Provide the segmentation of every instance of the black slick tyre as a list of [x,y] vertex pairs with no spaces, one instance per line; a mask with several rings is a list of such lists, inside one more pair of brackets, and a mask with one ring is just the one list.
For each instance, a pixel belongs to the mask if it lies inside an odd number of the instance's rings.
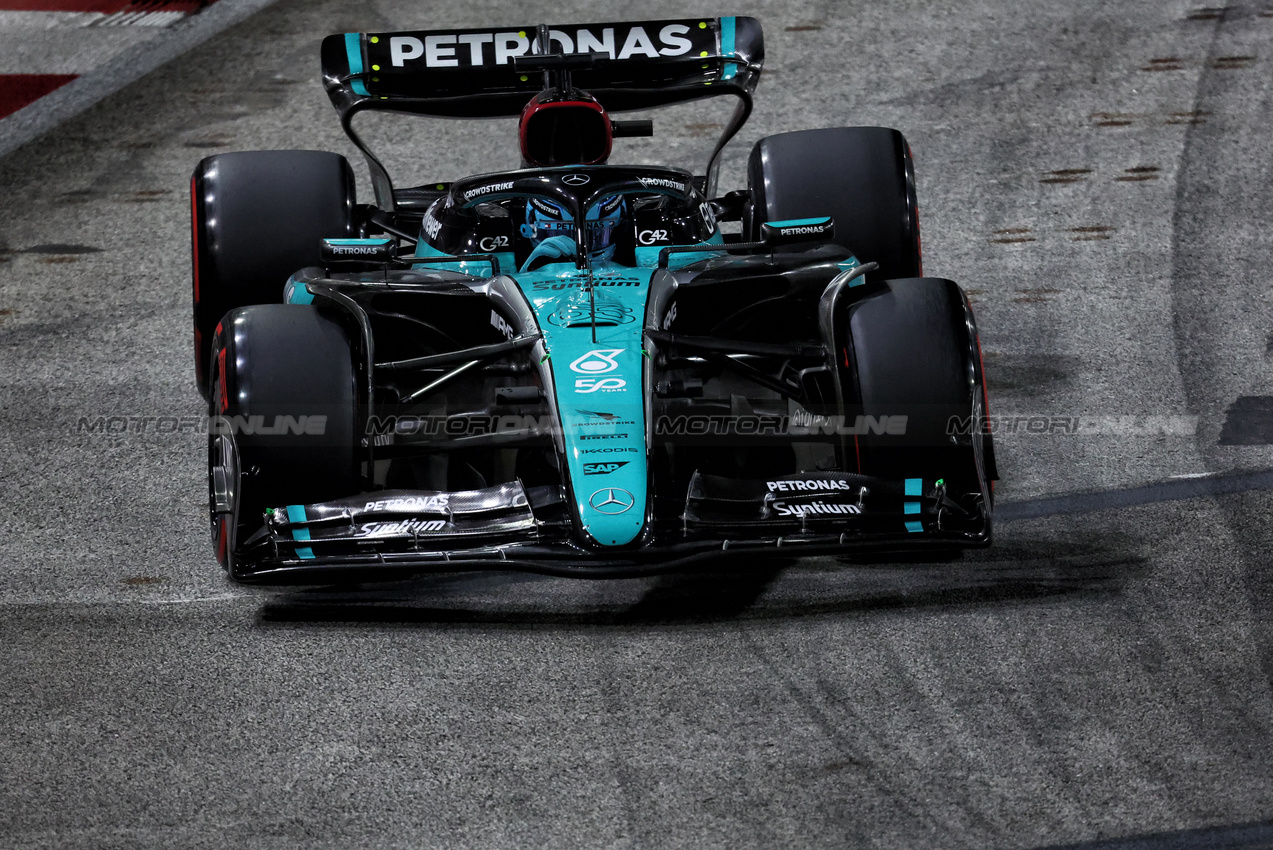
[[758,240],[762,223],[832,215],[835,223],[835,242],[852,251],[861,263],[876,262],[880,268],[868,276],[872,281],[922,276],[920,237],[913,168],[909,148],[899,130],[875,127],[846,127],[790,132],[763,138],[755,144],[749,159],[748,176],[752,207],[746,227],[750,238]]
[[318,502],[359,492],[358,436],[356,430],[358,391],[350,341],[343,327],[310,305],[255,305],[233,310],[216,328],[210,351],[209,491],[211,531],[219,562],[235,576],[236,561],[245,541],[263,525],[266,509]]
[[355,190],[353,173],[346,159],[338,154],[315,151],[259,151],[221,154],[205,158],[196,168],[191,180],[192,216],[192,279],[196,373],[199,391],[208,398],[208,363],[213,331],[225,313],[239,306],[280,302],[287,277],[302,267],[319,265],[321,238],[351,236]]
[[[944,480],[950,493],[971,499],[980,495],[989,506],[989,481],[995,474],[985,431],[985,391],[975,326],[965,296],[956,284],[943,278],[897,279],[874,285],[844,310],[836,336],[844,342],[844,357],[853,365],[843,384],[847,404],[864,418],[854,442],[854,459],[863,473],[893,479],[915,477]],[[883,421],[898,426],[879,434],[874,426]]]

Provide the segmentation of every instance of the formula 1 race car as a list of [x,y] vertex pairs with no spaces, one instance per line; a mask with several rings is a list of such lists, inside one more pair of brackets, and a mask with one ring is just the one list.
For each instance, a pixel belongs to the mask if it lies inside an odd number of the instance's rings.
[[[762,27],[751,17],[331,36],[321,44],[324,85],[352,142],[366,155],[376,204],[357,204],[351,167],[339,154],[310,151],[239,152],[210,156],[192,178],[194,341],[197,382],[210,407],[208,476],[212,535],[218,558],[234,580],[258,583],[321,583],[395,578],[429,570],[516,569],[571,576],[640,576],[739,553],[783,556],[989,545],[995,466],[977,331],[966,295],[951,280],[923,278],[912,160],[901,132],[872,126],[806,130],[762,138],[750,153],[747,188],[718,191],[721,151],[748,118],[763,62]],[[522,169],[399,189],[350,123],[366,110],[451,118],[518,117]],[[652,135],[651,120],[615,120],[610,115],[717,97],[738,102],[701,175],[677,168],[611,164],[614,139]]]

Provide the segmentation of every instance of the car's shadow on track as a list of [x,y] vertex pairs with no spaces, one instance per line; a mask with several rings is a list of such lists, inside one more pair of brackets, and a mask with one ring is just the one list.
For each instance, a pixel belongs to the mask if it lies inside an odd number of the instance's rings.
[[272,596],[258,611],[257,627],[292,627],[299,624],[332,626],[366,624],[406,625],[561,626],[650,626],[862,614],[879,611],[1034,603],[1085,596],[1117,594],[1126,582],[1145,571],[1147,562],[1138,543],[1121,536],[1077,542],[1021,539],[947,560],[846,560],[820,559],[736,563],[723,568],[649,578],[598,582],[510,573],[437,574],[396,585],[297,590]]

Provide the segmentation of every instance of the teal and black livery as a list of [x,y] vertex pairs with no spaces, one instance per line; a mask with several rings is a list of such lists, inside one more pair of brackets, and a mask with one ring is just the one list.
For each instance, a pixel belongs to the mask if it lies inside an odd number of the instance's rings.
[[[764,57],[760,24],[747,16],[653,21],[336,34],[322,42],[323,82],[348,135],[367,157],[375,203],[358,195],[345,157],[316,151],[237,152],[206,157],[191,179],[195,362],[210,416],[208,451],[209,517],[219,562],[242,582],[324,584],[409,577],[422,571],[525,570],[561,576],[620,577],[679,571],[709,560],[989,546],[996,467],[976,325],[968,297],[954,281],[923,277],[913,170],[905,138],[886,127],[846,127],[776,133],[757,140],[747,161],[745,188],[721,190],[717,178],[722,150],[748,117]],[[364,109],[452,118],[518,116],[521,169],[399,188],[351,127]],[[653,121],[611,119],[612,115],[725,95],[739,102],[701,170],[619,165],[614,140],[653,134]]]
[[[511,74],[515,59],[539,52],[534,25],[450,30],[335,34],[321,44],[324,85],[346,133],[366,155],[378,206],[389,211],[396,207],[393,183],[384,166],[352,128],[352,119],[359,111],[380,109],[444,117],[516,117],[542,86],[539,74]],[[707,168],[706,195],[715,192],[719,154],[748,118],[765,57],[761,23],[753,17],[668,19],[655,21],[547,24],[553,49],[565,53],[605,53],[609,59],[573,73],[573,85],[592,94],[609,113],[642,110],[678,102],[725,96],[737,97],[741,106],[724,128]]]

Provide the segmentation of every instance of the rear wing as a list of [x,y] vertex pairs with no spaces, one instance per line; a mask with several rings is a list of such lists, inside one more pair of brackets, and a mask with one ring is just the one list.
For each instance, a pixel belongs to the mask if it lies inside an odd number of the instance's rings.
[[[367,156],[379,205],[392,210],[392,188],[384,169],[351,129],[351,117],[366,108],[444,117],[510,117],[519,115],[529,100],[544,87],[540,73],[519,73],[514,66],[515,58],[543,53],[534,25],[515,27],[376,33],[342,33],[324,38],[321,55],[324,85],[349,137]],[[599,62],[573,72],[573,85],[592,94],[610,112],[637,110],[725,95],[738,97],[740,106],[708,163],[709,184],[714,183],[713,166],[724,146],[746,120],[763,63],[763,35],[759,21],[750,16],[549,26],[549,53],[596,54]]]

